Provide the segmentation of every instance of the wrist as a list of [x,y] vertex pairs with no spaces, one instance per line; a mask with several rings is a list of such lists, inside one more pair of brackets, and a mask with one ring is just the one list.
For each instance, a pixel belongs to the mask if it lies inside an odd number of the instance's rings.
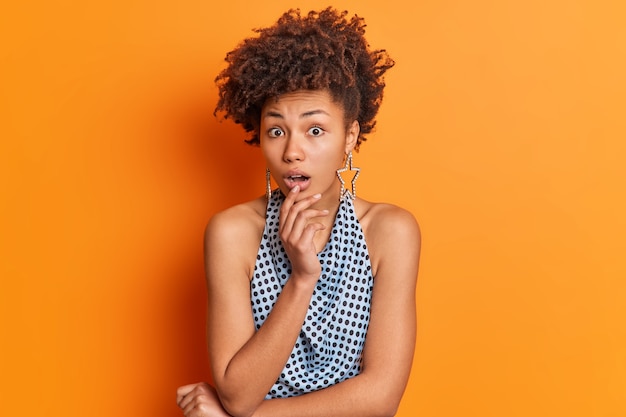
[[293,272],[287,281],[286,286],[290,285],[295,293],[302,296],[307,296],[307,303],[319,279],[319,274],[309,274]]

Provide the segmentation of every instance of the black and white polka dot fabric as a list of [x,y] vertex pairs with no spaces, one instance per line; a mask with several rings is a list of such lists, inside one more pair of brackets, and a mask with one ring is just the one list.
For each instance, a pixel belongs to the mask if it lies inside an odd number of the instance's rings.
[[[356,217],[351,199],[346,198],[341,202],[328,243],[318,255],[322,268],[320,277],[312,296],[307,315],[290,357],[277,381],[267,395],[266,399],[296,396],[328,387],[358,374],[361,367],[361,355],[369,322],[373,279],[369,257],[362,229]],[[251,283],[251,299],[253,316],[257,331],[262,326],[283,288],[291,273],[291,265],[282,245],[278,232],[280,207],[285,196],[277,189],[268,204],[265,227]]]

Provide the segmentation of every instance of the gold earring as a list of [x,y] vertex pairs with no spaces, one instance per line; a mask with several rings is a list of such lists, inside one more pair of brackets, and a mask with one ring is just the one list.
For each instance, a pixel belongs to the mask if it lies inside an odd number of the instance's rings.
[[266,196],[268,203],[271,199],[272,194],[271,183],[271,176],[269,168],[266,168]]
[[[353,167],[352,162],[352,152],[350,151],[346,157],[345,164],[343,168],[337,170],[337,175],[341,184],[340,197],[340,201],[347,195],[352,199],[356,199],[356,181],[358,177],[361,169],[357,167]],[[345,188],[345,182],[341,174],[347,171],[354,171],[353,177],[351,180],[351,192]]]

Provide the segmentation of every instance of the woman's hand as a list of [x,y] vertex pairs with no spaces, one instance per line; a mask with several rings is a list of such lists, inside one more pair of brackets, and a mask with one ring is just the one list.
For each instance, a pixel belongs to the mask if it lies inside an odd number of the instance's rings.
[[177,393],[177,403],[186,417],[230,417],[230,415],[226,412],[222,406],[214,388],[204,382],[183,386],[178,388]]
[[321,272],[321,266],[317,256],[317,250],[314,243],[315,233],[326,228],[322,223],[311,220],[317,217],[327,216],[329,210],[317,210],[308,208],[320,199],[320,194],[313,195],[296,202],[296,198],[300,191],[299,186],[294,186],[287,196],[280,210],[280,217],[279,234],[292,266],[292,275],[309,277],[316,282]]

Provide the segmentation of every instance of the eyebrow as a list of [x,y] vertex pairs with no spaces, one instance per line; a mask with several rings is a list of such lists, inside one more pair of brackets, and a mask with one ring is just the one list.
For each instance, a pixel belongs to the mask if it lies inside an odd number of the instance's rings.
[[[298,117],[300,118],[304,118],[319,114],[323,114],[329,116],[331,116],[327,112],[321,109],[317,109],[309,111],[303,113]],[[282,114],[278,112],[274,111],[269,111],[263,116],[264,118],[273,117],[282,119],[284,118]]]

